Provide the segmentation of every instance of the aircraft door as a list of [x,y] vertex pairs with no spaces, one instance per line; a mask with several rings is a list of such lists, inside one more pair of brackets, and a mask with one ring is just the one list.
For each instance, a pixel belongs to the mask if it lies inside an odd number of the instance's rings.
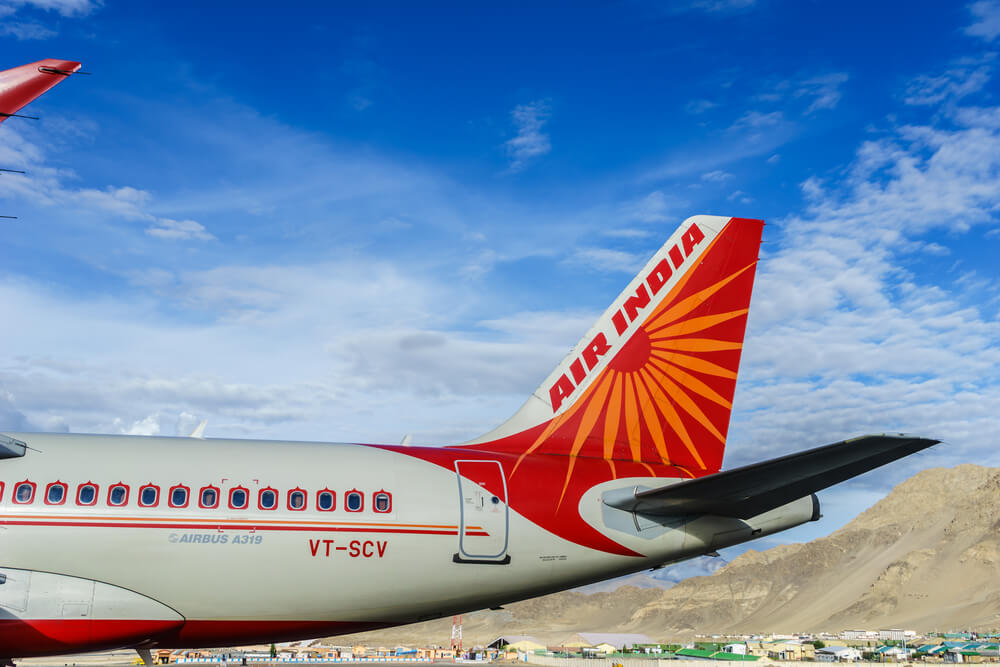
[[465,460],[455,462],[460,498],[459,552],[455,554],[454,561],[487,564],[508,564],[511,556],[507,555],[509,522],[506,481],[501,463],[497,461],[481,461]]

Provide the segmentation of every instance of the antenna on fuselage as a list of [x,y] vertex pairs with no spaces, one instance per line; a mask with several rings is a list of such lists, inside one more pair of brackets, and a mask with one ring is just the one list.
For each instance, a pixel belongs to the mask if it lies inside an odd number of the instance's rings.
[[411,445],[412,441],[412,434],[405,434],[400,443],[401,446],[407,446]]

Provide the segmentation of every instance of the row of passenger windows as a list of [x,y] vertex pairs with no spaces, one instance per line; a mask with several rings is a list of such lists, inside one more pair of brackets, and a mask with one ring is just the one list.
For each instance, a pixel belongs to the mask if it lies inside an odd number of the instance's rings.
[[[172,508],[186,508],[192,501],[191,487],[179,484],[169,488],[166,494],[167,505]],[[219,487],[209,485],[201,488],[195,497],[200,508],[215,509],[219,507],[223,495]],[[68,484],[57,481],[46,486],[43,498],[45,505],[61,505],[66,502],[69,492]],[[99,484],[88,482],[76,486],[76,505],[85,506],[95,506],[99,499]],[[229,509],[247,510],[250,506],[252,492],[244,486],[229,488],[227,500]],[[285,492],[285,507],[292,511],[303,511],[307,509],[310,494],[303,488],[294,488]],[[138,488],[137,504],[141,507],[157,507],[161,501],[161,488],[151,483]],[[275,510],[279,507],[280,492],[271,486],[256,491],[257,510]],[[127,505],[130,497],[130,485],[118,483],[107,488],[106,505],[118,507]],[[16,504],[32,504],[35,500],[37,484],[28,480],[15,484],[12,501]],[[362,512],[365,508],[365,495],[361,490],[353,489],[344,493],[344,509],[349,512]],[[332,511],[336,509],[336,492],[330,489],[316,491],[314,500],[316,509],[320,511]],[[392,512],[392,494],[384,490],[372,493],[372,509],[378,513]],[[0,481],[0,501],[3,497],[4,484]]]

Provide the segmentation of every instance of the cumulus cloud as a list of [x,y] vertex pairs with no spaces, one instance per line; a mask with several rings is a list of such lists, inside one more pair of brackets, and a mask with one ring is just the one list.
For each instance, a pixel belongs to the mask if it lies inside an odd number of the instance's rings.
[[543,130],[551,115],[550,103],[546,100],[537,100],[530,103],[517,106],[511,113],[511,118],[516,130],[516,136],[505,142],[505,149],[509,162],[509,171],[514,172],[520,171],[533,159],[546,154],[550,152],[551,148],[549,137]]
[[[975,225],[994,223],[1000,200],[1000,131],[994,127],[941,128],[932,126],[905,126],[893,137],[861,144],[844,182],[822,184],[811,178],[802,187],[810,203],[804,213],[778,222],[782,231],[781,248],[764,256],[758,276],[731,440],[746,443],[746,448],[731,448],[727,460],[730,465],[866,432],[905,431],[947,438],[967,458],[997,464],[993,436],[1000,428],[1000,324],[984,305],[983,292],[996,287],[921,279],[906,268],[905,258],[915,246],[932,255],[947,254],[948,248],[924,238],[930,232],[962,233]],[[903,462],[881,474],[897,479],[942,454],[932,450],[924,460]]]

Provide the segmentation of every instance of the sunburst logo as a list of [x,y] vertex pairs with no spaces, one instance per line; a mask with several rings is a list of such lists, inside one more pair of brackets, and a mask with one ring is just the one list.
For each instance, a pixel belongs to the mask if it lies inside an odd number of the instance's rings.
[[720,234],[628,337],[626,342],[576,402],[552,419],[519,459],[518,463],[545,443],[544,451],[567,454],[569,458],[560,504],[572,477],[577,456],[599,457],[607,460],[615,477],[615,461],[631,461],[642,465],[655,477],[654,466],[671,466],[690,478],[720,463],[725,442],[756,261],[756,247],[751,255],[733,251],[730,244],[719,245]]

